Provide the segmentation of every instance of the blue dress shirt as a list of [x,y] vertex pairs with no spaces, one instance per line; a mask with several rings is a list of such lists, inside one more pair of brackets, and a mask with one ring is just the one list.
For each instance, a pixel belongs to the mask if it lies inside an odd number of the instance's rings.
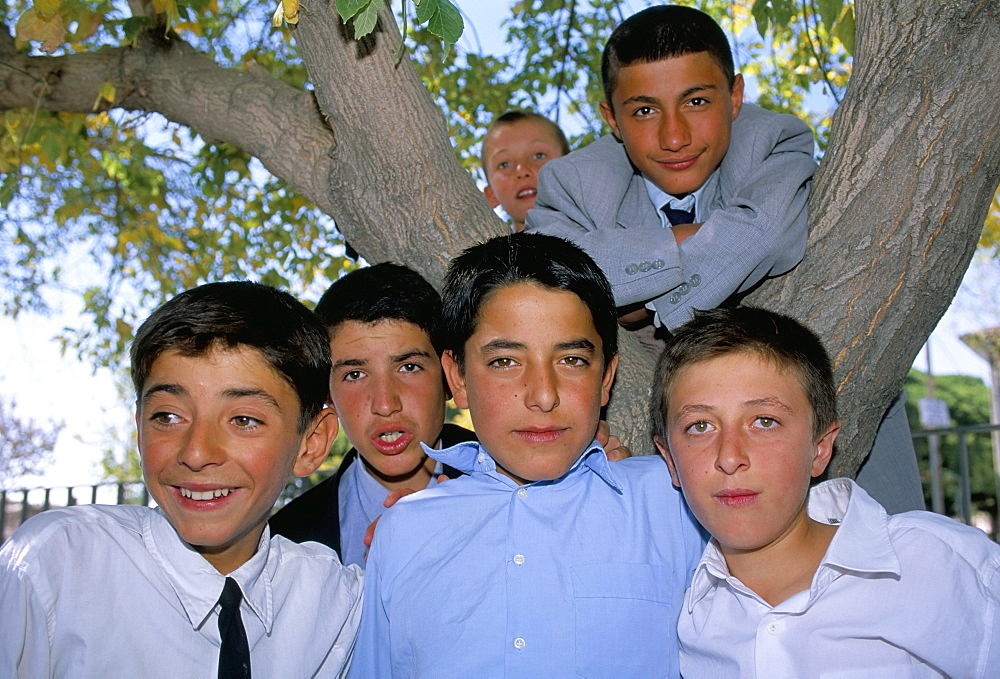
[[445,677],[612,676],[672,677],[678,675],[677,621],[685,589],[705,544],[701,533],[659,457],[637,457],[610,464],[595,441],[562,478],[520,486],[497,471],[493,458],[476,442],[427,453],[469,475],[405,498],[383,515],[368,560],[362,623],[351,669],[352,677],[427,676]]

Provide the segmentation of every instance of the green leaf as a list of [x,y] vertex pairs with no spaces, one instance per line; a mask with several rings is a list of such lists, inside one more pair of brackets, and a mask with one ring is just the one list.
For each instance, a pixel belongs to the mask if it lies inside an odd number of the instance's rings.
[[126,43],[132,43],[141,31],[152,26],[152,20],[147,16],[139,16],[126,19],[122,22],[122,27],[124,34],[124,39]]
[[455,44],[463,33],[464,23],[461,14],[455,5],[448,0],[438,0],[438,10],[431,18],[428,23],[428,30],[439,37],[448,44]]
[[755,0],[751,12],[755,20],[758,32],[761,36],[765,36],[769,27],[770,11],[769,0]]
[[772,0],[775,27],[788,27],[796,10],[796,4],[791,0]]
[[417,23],[424,23],[429,21],[440,6],[438,0],[415,0],[416,12],[416,19]]
[[336,9],[342,20],[345,23],[369,5],[379,0],[336,0]]
[[855,18],[853,8],[849,8],[837,25],[836,29],[837,37],[843,44],[847,53],[853,56],[854,52],[855,24]]
[[827,31],[831,31],[842,13],[844,0],[817,0],[816,7],[825,27]]
[[374,29],[377,23],[378,13],[384,6],[383,0],[371,0],[354,18],[354,35],[355,39],[360,39],[371,33]]

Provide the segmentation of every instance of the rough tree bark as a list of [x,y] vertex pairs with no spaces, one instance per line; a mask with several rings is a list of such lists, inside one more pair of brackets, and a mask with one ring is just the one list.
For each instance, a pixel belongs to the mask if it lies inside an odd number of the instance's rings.
[[845,97],[835,116],[828,149],[810,199],[810,243],[803,263],[789,275],[769,282],[750,301],[778,310],[786,309],[807,322],[828,342],[835,364],[843,426],[831,474],[853,476],[870,447],[878,422],[901,387],[915,356],[955,294],[971,258],[1000,175],[1000,4],[992,0],[905,1],[858,0],[854,71]]
[[[806,319],[825,337],[836,360],[845,430],[833,473],[852,474],[869,447],[879,418],[901,385],[913,357],[946,308],[966,268],[1000,174],[1000,56],[1000,8],[994,0],[856,0],[857,26],[855,70],[844,102],[836,116],[830,146],[812,192],[812,239],[806,260],[793,273],[762,286],[750,300]],[[265,166],[335,218],[341,231],[370,262],[393,260],[412,265],[440,284],[448,259],[463,247],[505,230],[453,156],[442,117],[408,61],[394,65],[399,34],[391,14],[383,11],[377,33],[360,43],[349,39],[329,1],[303,4],[295,36],[315,89],[315,97],[279,83],[260,70],[224,70],[181,40],[147,37],[134,47],[54,58],[16,55],[9,35],[0,34],[0,60],[9,67],[0,81],[0,110],[22,106],[69,111],[89,111],[103,82],[112,81],[121,95],[115,106],[156,112],[193,128],[209,141],[225,141],[256,155]],[[630,335],[622,337],[622,363],[609,417],[614,428],[633,449],[648,451],[647,399],[652,363]]]

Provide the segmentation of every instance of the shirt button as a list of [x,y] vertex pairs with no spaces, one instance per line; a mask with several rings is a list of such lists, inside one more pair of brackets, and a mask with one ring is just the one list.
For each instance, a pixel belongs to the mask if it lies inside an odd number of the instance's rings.
[[635,263],[631,263],[626,266],[625,271],[627,275],[635,275],[639,269]]
[[517,496],[522,499],[526,497],[528,493],[526,488],[521,487],[523,488],[519,488],[517,492]]
[[525,646],[525,640],[519,637],[514,640],[514,647],[518,650],[522,650]]
[[523,555],[519,554],[518,554],[513,557],[513,562],[517,565],[523,565],[524,561],[525,560]]
[[486,459],[486,457],[485,453],[481,452],[478,455],[478,462],[480,463],[484,463]]
[[768,634],[772,636],[776,635],[778,631],[778,625],[773,622],[767,625],[767,630]]
[[701,276],[698,274],[693,274],[690,279],[690,284],[692,287],[696,287],[700,284],[701,280]]

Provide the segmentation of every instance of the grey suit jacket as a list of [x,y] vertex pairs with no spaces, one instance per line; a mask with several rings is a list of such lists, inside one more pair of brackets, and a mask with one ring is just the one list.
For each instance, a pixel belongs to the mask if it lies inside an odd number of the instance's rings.
[[662,324],[672,330],[691,318],[693,309],[712,309],[737,292],[745,292],[765,278],[787,273],[803,258],[807,237],[807,202],[810,180],[817,167],[813,157],[813,137],[809,128],[795,116],[770,112],[746,103],[733,124],[729,149],[719,168],[707,179],[701,199],[708,202],[709,216],[696,234],[677,244],[671,232],[662,227],[657,208],[650,200],[642,176],[629,160],[622,144],[610,135],[568,155],[549,162],[541,169],[535,207],[527,213],[527,229],[567,238],[588,251],[609,278],[618,306],[651,301]]

